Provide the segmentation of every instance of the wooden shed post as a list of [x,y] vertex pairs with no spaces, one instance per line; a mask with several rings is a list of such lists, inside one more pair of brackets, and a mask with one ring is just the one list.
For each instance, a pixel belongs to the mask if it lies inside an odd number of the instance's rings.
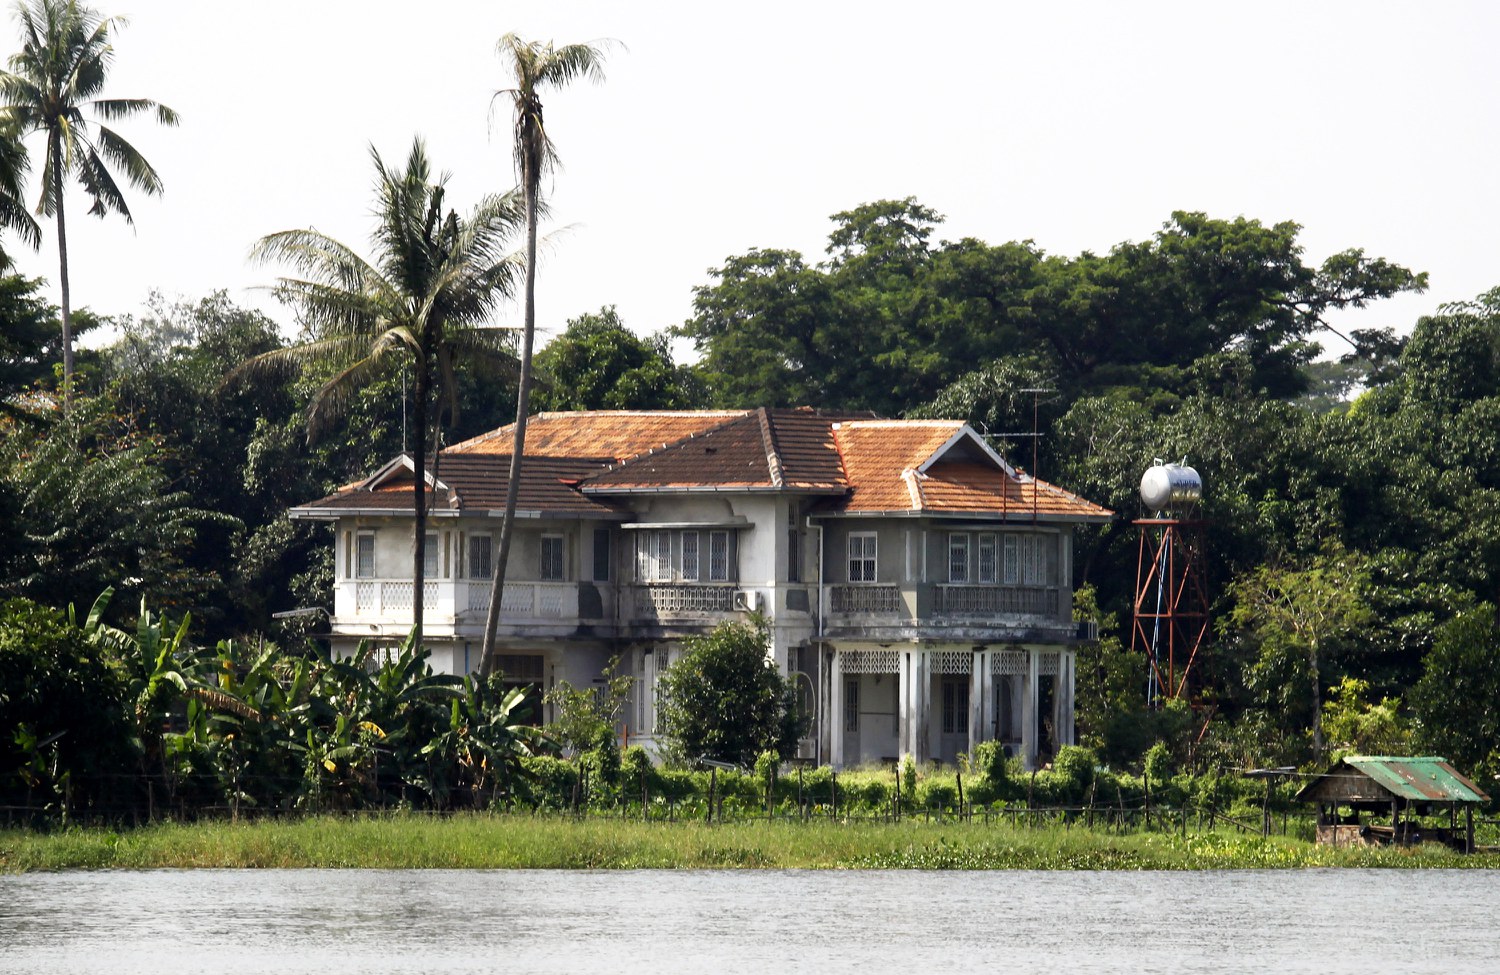
[[1475,848],[1474,841],[1473,805],[1470,803],[1465,806],[1466,812],[1466,838],[1465,853],[1472,854]]

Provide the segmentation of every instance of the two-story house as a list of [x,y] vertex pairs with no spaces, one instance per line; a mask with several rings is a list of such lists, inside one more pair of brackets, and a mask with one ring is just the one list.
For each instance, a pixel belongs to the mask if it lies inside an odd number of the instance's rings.
[[[983,740],[1002,740],[1030,764],[1073,739],[1074,649],[1093,635],[1071,620],[1073,526],[1108,521],[1113,513],[1014,468],[964,422],[893,420],[801,410],[550,413],[531,418],[498,634],[499,668],[510,682],[546,688],[561,680],[587,687],[615,660],[636,686],[620,732],[632,742],[654,746],[657,680],[686,638],[756,611],[769,621],[771,658],[796,684],[814,723],[802,756],[839,766],[912,757],[950,762]],[[513,434],[509,426],[444,450],[430,475],[423,633],[436,669],[457,674],[478,669]],[[362,638],[395,643],[411,626],[412,464],[402,456],[364,481],[292,511],[292,517],[333,521],[335,548],[334,652],[348,655]]]

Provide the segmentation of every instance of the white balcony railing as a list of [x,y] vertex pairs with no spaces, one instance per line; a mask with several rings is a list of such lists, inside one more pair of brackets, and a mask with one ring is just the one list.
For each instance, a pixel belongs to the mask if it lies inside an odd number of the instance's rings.
[[[410,623],[413,613],[413,585],[410,580],[360,579],[340,581],[335,587],[335,616],[342,622]],[[578,584],[574,582],[519,582],[507,582],[503,596],[502,617],[510,619],[547,620],[574,618],[579,614]],[[483,617],[489,606],[490,582],[478,580],[436,580],[423,582],[423,610],[429,620]]]

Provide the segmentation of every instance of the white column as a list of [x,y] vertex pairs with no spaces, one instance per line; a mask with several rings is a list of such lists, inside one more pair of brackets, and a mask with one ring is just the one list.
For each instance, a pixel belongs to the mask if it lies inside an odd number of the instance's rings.
[[1057,704],[1054,725],[1057,729],[1058,745],[1069,745],[1076,744],[1075,712],[1075,678],[1076,654],[1071,651],[1061,650],[1059,654],[1058,674],[1055,695]]
[[899,651],[897,657],[898,675],[897,716],[898,738],[898,752],[902,758],[914,754],[913,733],[911,717],[912,707],[912,681],[911,670],[913,653],[907,651]]
[[914,742],[913,752],[915,761],[920,764],[925,763],[932,754],[930,743],[930,724],[931,676],[928,652],[924,650],[917,650],[912,653],[915,715]]
[[990,724],[987,720],[992,695],[990,685],[989,650],[972,653],[971,661],[970,709],[968,754],[973,758],[977,744],[988,738]]
[[834,769],[842,769],[844,761],[845,745],[844,685],[843,664],[841,650],[834,649],[830,666],[829,695],[829,726],[828,731],[829,743],[828,762]]
[[1025,685],[1022,692],[1022,756],[1025,769],[1030,770],[1037,767],[1037,712],[1039,700],[1039,661],[1037,651],[1033,648],[1026,648],[1028,660],[1028,668]]

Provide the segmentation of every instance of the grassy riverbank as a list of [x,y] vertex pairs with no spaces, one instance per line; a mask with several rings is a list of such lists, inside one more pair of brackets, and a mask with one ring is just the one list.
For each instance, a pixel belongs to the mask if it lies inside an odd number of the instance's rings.
[[1335,850],[1281,837],[1265,840],[1222,833],[1181,836],[1163,833],[1116,834],[1079,829],[1014,829],[1005,825],[908,823],[750,822],[714,825],[496,815],[455,816],[388,815],[350,817],[323,817],[244,824],[161,824],[130,830],[72,829],[49,832],[0,831],[0,872],[77,869],[312,867],[361,868],[721,868],[1116,869],[1198,869],[1327,867],[1500,867],[1500,853],[1465,857],[1442,850]]

